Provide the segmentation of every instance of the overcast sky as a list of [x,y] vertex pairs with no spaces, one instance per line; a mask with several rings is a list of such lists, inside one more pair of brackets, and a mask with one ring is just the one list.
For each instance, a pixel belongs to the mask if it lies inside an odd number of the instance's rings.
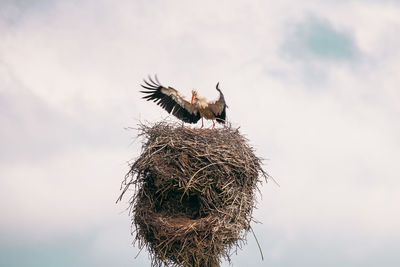
[[136,132],[124,128],[135,127],[140,120],[153,122],[166,118],[166,112],[157,106],[141,99],[139,83],[149,74],[157,73],[160,81],[189,95],[193,87],[208,99],[217,98],[215,84],[219,81],[229,107],[227,113],[229,121],[250,139],[258,156],[266,158],[265,168],[281,185],[263,184],[255,218],[262,223],[254,226],[265,256],[262,262],[253,236],[248,235],[248,245],[231,258],[234,266],[385,266],[400,266],[400,137],[400,1],[359,0],[261,1],[122,1],[0,0],[0,266],[150,266],[146,250],[135,259],[138,249],[131,245],[130,220],[125,210],[128,199],[116,205],[120,183],[128,170],[127,161],[135,158],[140,150],[140,142],[134,140]]

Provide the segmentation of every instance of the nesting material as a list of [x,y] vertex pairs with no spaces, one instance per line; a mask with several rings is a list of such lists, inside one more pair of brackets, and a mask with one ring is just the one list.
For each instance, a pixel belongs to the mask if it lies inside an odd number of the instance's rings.
[[263,176],[266,180],[269,176],[262,168],[261,159],[254,155],[254,150],[240,133],[229,125],[219,129],[202,129],[185,127],[180,124],[171,124],[163,122],[153,125],[140,125],[139,136],[144,137],[144,141],[141,155],[131,164],[122,186],[122,192],[119,200],[129,192],[129,188],[135,189],[129,200],[133,232],[136,233],[135,240],[141,249],[145,246],[151,254],[152,266],[218,266],[221,257],[229,260],[233,249],[240,248],[250,227],[257,188]]

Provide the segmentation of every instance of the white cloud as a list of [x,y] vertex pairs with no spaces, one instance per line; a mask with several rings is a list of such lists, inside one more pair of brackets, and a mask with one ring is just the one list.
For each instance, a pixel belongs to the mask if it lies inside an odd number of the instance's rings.
[[127,169],[125,163],[130,157],[129,153],[113,150],[76,149],[71,152],[66,152],[62,157],[55,157],[42,162],[32,162],[32,164],[23,164],[13,163],[1,168],[2,173],[1,186],[4,199],[0,206],[5,218],[1,223],[2,226],[13,231],[19,228],[17,235],[27,236],[41,241],[60,237],[69,232],[91,230],[117,218],[117,214],[124,209],[116,206],[115,202],[119,194],[119,184]]

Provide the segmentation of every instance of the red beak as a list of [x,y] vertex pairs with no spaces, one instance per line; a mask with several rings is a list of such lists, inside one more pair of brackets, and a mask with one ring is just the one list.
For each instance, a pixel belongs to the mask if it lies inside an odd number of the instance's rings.
[[190,104],[192,105],[194,98],[195,94],[193,92]]

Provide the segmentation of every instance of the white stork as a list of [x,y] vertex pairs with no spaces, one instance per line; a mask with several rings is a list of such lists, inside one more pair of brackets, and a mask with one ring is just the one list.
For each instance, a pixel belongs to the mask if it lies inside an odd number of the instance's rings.
[[192,95],[191,102],[187,101],[177,90],[171,87],[163,87],[155,75],[155,82],[149,75],[149,81],[144,80],[145,85],[140,85],[147,90],[141,92],[148,95],[142,97],[148,101],[152,100],[163,108],[169,113],[171,113],[179,119],[188,123],[197,123],[200,118],[202,119],[202,128],[203,126],[203,118],[208,119],[213,121],[213,129],[215,125],[214,119],[219,123],[225,123],[227,106],[223,94],[219,88],[219,83],[217,83],[216,88],[220,94],[219,99],[215,101],[208,101],[206,98],[199,96],[196,90],[192,90]]

